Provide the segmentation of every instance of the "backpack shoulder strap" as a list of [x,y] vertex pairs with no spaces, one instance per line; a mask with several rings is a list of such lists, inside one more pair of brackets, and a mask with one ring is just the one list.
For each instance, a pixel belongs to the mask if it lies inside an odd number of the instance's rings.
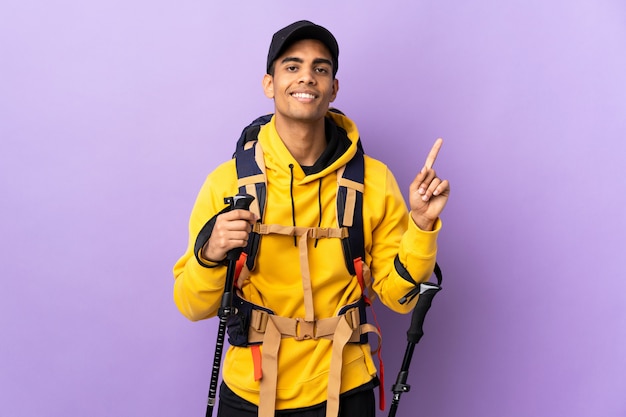
[[262,219],[265,207],[266,199],[266,182],[265,167],[263,159],[263,153],[260,145],[257,141],[247,142],[243,150],[237,150],[235,157],[235,161],[238,179],[238,187],[239,193],[243,193],[251,195],[255,197],[249,209]]
[[362,211],[363,203],[364,181],[364,155],[360,145],[355,155],[338,173],[337,210],[337,218],[339,223],[339,227],[344,227],[348,228],[348,238],[342,240],[345,261],[348,270],[353,276],[356,273],[354,265],[354,261],[358,259],[365,261],[365,254]]
[[[237,143],[234,155],[238,179],[238,184],[239,192],[251,195],[255,198],[249,209],[256,214],[262,221],[266,203],[266,181],[265,168],[262,149],[257,139],[260,128],[271,120],[272,115],[270,114],[258,118],[244,129]],[[256,232],[252,232],[249,239],[248,244],[244,251],[246,255],[246,265],[250,272],[254,268],[256,256],[260,239],[260,235]]]

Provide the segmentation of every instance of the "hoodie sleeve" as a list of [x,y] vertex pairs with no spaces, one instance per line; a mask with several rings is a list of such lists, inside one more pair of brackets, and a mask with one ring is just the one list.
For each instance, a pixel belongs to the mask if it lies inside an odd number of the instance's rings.
[[224,197],[231,195],[236,188],[236,175],[233,183],[231,170],[234,170],[234,164],[227,163],[221,166],[207,177],[199,192],[191,212],[189,223],[189,235],[186,251],[175,264],[173,268],[174,281],[174,300],[178,308],[184,316],[193,321],[204,319],[215,316],[220,304],[225,281],[226,269],[224,265],[206,260],[194,253],[196,241],[200,232],[204,229],[225,206]]
[[401,276],[395,267],[394,262],[396,255],[415,283],[426,282],[432,275],[436,259],[437,247],[437,238],[441,225],[441,220],[437,220],[433,231],[423,231],[413,222],[410,216],[402,194],[392,173],[385,167],[385,183],[376,194],[378,201],[384,202],[384,207],[379,207],[381,214],[372,230],[371,255],[370,267],[373,281],[372,288],[384,304],[396,312],[407,313],[411,311],[417,302],[417,298],[403,305],[398,301],[413,289],[415,285]]

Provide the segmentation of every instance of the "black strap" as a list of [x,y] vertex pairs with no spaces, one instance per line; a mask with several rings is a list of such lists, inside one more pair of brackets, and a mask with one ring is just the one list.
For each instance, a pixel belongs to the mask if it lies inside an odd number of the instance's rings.
[[204,262],[200,256],[200,254],[204,246],[208,241],[212,233],[216,220],[217,216],[230,210],[230,206],[227,206],[207,221],[200,231],[196,239],[194,247],[194,254],[199,264],[203,266],[208,268],[212,268],[226,264],[221,261],[215,261],[218,262],[214,265],[211,265]]
[[401,277],[416,286],[406,294],[398,301],[401,305],[411,301],[416,296],[423,293],[431,288],[436,288],[438,292],[441,288],[442,280],[442,272],[437,262],[435,264],[433,272],[437,279],[437,285],[427,282],[420,284],[416,283],[408,271],[401,262],[397,254],[394,260],[394,265],[397,272]]

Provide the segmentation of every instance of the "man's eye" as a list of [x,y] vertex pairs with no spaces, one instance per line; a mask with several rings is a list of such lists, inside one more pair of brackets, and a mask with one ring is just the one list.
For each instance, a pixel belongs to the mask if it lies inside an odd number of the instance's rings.
[[327,68],[323,67],[317,67],[316,70],[316,72],[321,73],[327,73],[329,72]]
[[289,66],[285,68],[287,69],[287,71],[293,72],[297,70],[297,67],[295,66]]

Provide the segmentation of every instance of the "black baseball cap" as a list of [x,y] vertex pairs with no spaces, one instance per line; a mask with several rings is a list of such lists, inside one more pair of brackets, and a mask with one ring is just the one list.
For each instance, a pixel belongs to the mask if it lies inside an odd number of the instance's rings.
[[306,20],[302,20],[293,23],[280,30],[273,35],[268,54],[266,72],[269,73],[273,62],[292,44],[297,41],[307,39],[313,39],[321,41],[328,49],[332,57],[333,65],[333,76],[336,75],[338,68],[338,59],[339,49],[337,41],[330,31],[323,27]]

